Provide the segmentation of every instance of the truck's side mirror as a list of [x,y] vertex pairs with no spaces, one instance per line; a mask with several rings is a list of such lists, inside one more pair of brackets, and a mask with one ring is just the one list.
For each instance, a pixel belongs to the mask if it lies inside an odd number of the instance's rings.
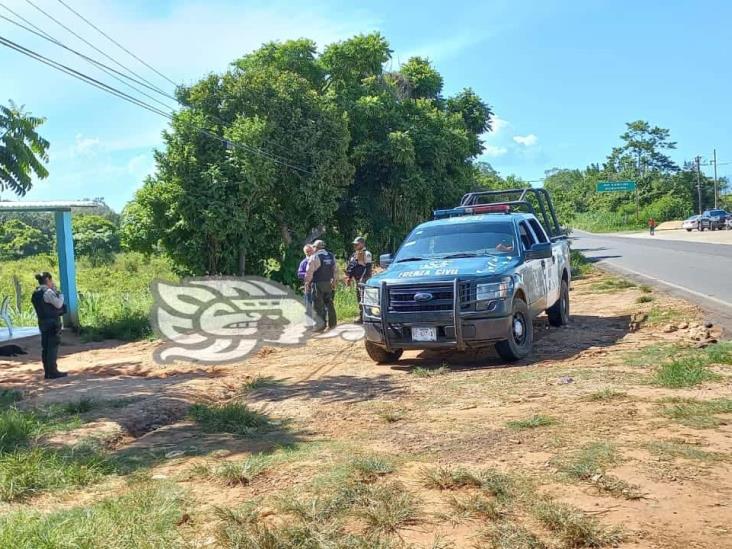
[[535,243],[525,254],[525,258],[528,262],[528,260],[542,259],[547,259],[552,257],[552,245],[549,241],[545,243]]
[[392,263],[393,259],[392,254],[382,254],[381,256],[380,254],[379,264],[382,269],[386,269]]

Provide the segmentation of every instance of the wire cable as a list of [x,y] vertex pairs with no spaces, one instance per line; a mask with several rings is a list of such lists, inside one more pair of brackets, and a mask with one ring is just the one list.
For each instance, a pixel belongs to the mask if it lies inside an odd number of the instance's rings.
[[[41,30],[37,31],[3,15],[0,15],[0,19],[3,19],[11,23],[70,52],[80,57],[101,70],[113,78],[172,112],[175,107],[163,102],[126,81],[121,78],[124,78],[143,86],[152,89],[148,85],[92,58],[67,46],[59,41],[49,34]],[[162,94],[165,96],[177,102],[176,97],[166,94]],[[1,1],[0,7],[8,9]]]
[[158,70],[146,62],[121,44],[85,17],[62,0],[57,1],[82,20],[122,50],[148,68],[173,85],[177,87],[178,84]]
[[77,33],[72,29],[66,25],[37,5],[31,0],[24,0],[29,4],[45,16],[67,31],[103,56],[139,79],[147,83],[159,92],[164,93],[164,90],[155,85],[147,79],[123,64],[105,52]]
[[[5,46],[58,70],[142,108],[159,115],[169,120],[175,120],[173,115],[148,104],[141,100],[83,73],[22,46],[0,35],[0,44]],[[197,131],[224,144],[228,148],[237,147],[295,171],[311,175],[314,175],[310,170],[293,164],[258,148],[224,138],[202,127],[189,123]]]

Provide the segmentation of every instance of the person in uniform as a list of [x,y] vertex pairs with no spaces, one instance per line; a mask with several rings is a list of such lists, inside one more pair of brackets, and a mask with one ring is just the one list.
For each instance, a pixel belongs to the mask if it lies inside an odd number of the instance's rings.
[[363,323],[362,286],[372,275],[372,253],[366,249],[366,242],[364,237],[359,236],[353,242],[354,252],[349,261],[346,268],[346,283],[349,288],[354,280],[357,299],[359,306],[359,317],[357,323]]
[[334,255],[325,249],[325,243],[321,240],[316,240],[313,244],[315,251],[308,261],[305,277],[305,292],[314,291],[314,307],[317,318],[314,331],[323,331],[327,328],[334,328],[337,324],[336,310],[333,302],[337,279],[336,272],[337,268]]
[[65,377],[67,373],[59,371],[57,365],[58,349],[60,342],[60,335],[62,327],[61,316],[67,312],[63,294],[57,291],[54,282],[50,273],[44,272],[35,275],[38,285],[32,295],[31,300],[36,313],[41,334],[42,358],[45,379],[55,379]]

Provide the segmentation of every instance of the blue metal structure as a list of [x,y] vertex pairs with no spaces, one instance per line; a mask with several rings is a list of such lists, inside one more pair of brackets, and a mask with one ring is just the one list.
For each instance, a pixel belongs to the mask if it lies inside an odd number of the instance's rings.
[[76,270],[71,220],[72,214],[72,209],[96,207],[98,204],[92,201],[30,201],[26,202],[0,202],[0,211],[17,212],[24,211],[53,212],[55,219],[56,243],[59,271],[60,286],[65,297],[68,313],[64,318],[66,327],[79,327],[79,302],[76,281]]

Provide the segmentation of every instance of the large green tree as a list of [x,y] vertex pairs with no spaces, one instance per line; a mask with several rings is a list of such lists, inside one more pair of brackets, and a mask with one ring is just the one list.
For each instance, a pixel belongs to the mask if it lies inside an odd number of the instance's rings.
[[315,45],[306,39],[282,44],[269,44],[235,62],[230,70],[221,75],[210,75],[193,86],[179,90],[180,101],[185,105],[164,135],[165,148],[156,154],[157,170],[123,212],[123,232],[126,248],[149,250],[158,242],[185,272],[196,274],[270,273],[272,257],[286,264],[288,250],[299,247],[312,228],[331,218],[353,173],[347,159],[348,135],[346,115],[319,92],[322,82],[315,56]]
[[25,257],[51,251],[51,241],[39,230],[26,224],[19,220],[13,219],[0,224],[0,259],[5,260],[19,259]]
[[75,252],[79,255],[89,257],[94,263],[104,262],[112,259],[114,253],[120,250],[120,237],[118,227],[110,220],[95,214],[83,214],[72,217],[72,228]]
[[160,246],[188,273],[259,273],[290,282],[304,239],[323,234],[332,249],[344,249],[356,233],[366,233],[374,250],[391,248],[414,224],[424,219],[434,208],[454,204],[463,193],[477,185],[473,160],[482,150],[480,135],[490,129],[491,109],[469,88],[449,98],[442,97],[442,77],[426,59],[414,57],[393,73],[383,70],[392,55],[385,37],[375,32],[326,46],[320,56],[313,42],[305,39],[267,44],[235,61],[225,74],[213,74],[178,92],[183,107],[164,136],[165,148],[156,154],[157,170],[122,213],[122,237],[125,248],[150,251]]
[[8,190],[23,197],[32,185],[33,176],[42,179],[48,177],[48,172],[43,163],[48,162],[47,151],[50,144],[38,134],[36,130],[45,120],[25,112],[11,101],[8,106],[0,105],[0,192]]

